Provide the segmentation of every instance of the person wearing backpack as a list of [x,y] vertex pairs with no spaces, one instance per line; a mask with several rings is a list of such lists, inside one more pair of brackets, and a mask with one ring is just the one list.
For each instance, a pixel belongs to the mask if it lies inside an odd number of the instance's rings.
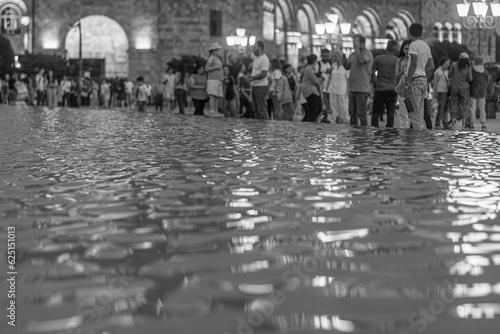
[[476,110],[479,109],[480,120],[481,126],[481,130],[487,130],[486,123],[486,112],[485,108],[486,104],[486,94],[489,83],[489,78],[488,74],[483,65],[483,60],[481,57],[477,57],[474,62],[474,66],[472,68],[472,81],[470,87],[470,107],[471,111],[469,127],[474,130],[474,125],[476,118]]

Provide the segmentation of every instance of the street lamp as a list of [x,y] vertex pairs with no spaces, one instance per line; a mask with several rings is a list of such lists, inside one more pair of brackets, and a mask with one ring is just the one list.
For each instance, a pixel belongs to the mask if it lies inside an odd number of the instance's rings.
[[29,35],[29,29],[28,27],[31,21],[29,16],[23,16],[20,21],[23,26],[24,26],[23,37],[23,42],[24,50],[28,52],[31,52],[31,49],[29,43],[30,42]]
[[[486,29],[490,30],[496,28],[498,23],[497,19],[500,15],[500,3],[496,0],[491,1],[483,0],[476,1],[464,0],[464,3],[456,4],[459,17],[461,17],[463,21],[463,26],[467,29],[472,30],[477,28],[478,32],[478,55],[480,55],[481,39],[481,30]],[[471,6],[473,8],[472,13],[469,14]]]
[[[350,23],[344,22],[340,24],[341,36],[341,47],[343,54],[344,52],[344,39],[345,39],[348,38],[343,36],[347,36],[350,34],[352,25]],[[345,52],[347,56],[349,55],[347,54],[349,53]]]
[[[352,24],[343,22],[339,24],[339,14],[327,14],[328,21],[323,24],[320,23],[315,25],[315,30],[317,35],[320,36],[326,35],[329,44],[331,44],[333,50],[335,44],[340,44],[342,48],[342,35],[347,35],[350,33],[351,25]],[[338,24],[341,27],[339,32],[337,28]]]
[[236,31],[236,35],[230,35],[226,37],[226,42],[228,46],[237,48],[239,53],[244,53],[245,50],[248,45],[252,46],[254,45],[256,41],[256,37],[254,36],[249,36],[251,37],[246,36],[246,29],[244,28],[237,28]]

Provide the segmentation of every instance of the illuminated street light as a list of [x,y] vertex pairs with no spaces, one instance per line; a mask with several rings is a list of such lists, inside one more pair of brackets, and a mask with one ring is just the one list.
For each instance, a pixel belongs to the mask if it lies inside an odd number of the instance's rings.
[[30,17],[26,16],[23,16],[20,21],[22,25],[27,26],[30,24]]
[[351,24],[349,23],[341,23],[340,26],[341,33],[344,35],[349,35],[350,33],[351,28]]
[[230,35],[226,37],[226,44],[230,47],[235,47],[240,54],[245,53],[246,48],[248,45],[252,46],[254,45],[256,41],[256,37],[254,36],[249,36],[251,37],[246,36],[246,32],[247,32],[245,28],[237,28],[236,31],[236,35]]
[[325,25],[321,23],[317,23],[319,24],[315,24],[315,31],[317,35],[321,36],[325,34],[325,29],[326,31]]
[[[481,52],[480,50],[481,42],[481,33],[482,29],[496,29],[498,22],[498,18],[500,15],[500,4],[498,0],[488,1],[487,0],[473,1],[464,0],[463,3],[456,4],[458,15],[462,18],[464,27],[469,30],[478,29],[478,56]],[[470,9],[472,6],[472,12]],[[491,8],[491,14],[489,13]]]

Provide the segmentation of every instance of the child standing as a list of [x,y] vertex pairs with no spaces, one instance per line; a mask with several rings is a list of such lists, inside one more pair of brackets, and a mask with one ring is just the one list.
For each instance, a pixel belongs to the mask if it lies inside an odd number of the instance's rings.
[[138,85],[136,98],[139,112],[145,112],[148,100],[148,88],[144,82],[144,78],[141,76],[137,78]]

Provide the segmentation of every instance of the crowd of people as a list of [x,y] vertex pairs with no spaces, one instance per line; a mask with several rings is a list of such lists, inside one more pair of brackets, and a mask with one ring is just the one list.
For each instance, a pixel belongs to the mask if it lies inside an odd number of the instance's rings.
[[[485,99],[490,81],[481,58],[462,53],[459,60],[453,64],[450,58],[442,58],[436,69],[428,44],[422,40],[423,26],[417,23],[409,27],[410,39],[401,44],[393,40],[388,41],[385,53],[374,58],[372,52],[366,48],[365,36],[353,35],[353,52],[348,58],[339,50],[322,49],[320,59],[314,54],[308,55],[306,64],[295,69],[291,65],[277,59],[271,59],[266,55],[264,42],[258,40],[252,48],[253,61],[247,69],[243,64],[236,69],[223,63],[223,48],[216,42],[208,48],[209,56],[206,64],[199,64],[190,75],[182,63],[174,69],[170,68],[156,84],[151,84],[140,77],[134,82],[128,79],[96,80],[87,77],[82,78],[80,91],[75,79],[65,76],[59,81],[52,72],[41,69],[37,75],[24,76],[18,83],[16,75],[8,75],[0,83],[0,98],[3,103],[16,103],[20,85],[26,87],[28,103],[34,105],[75,107],[79,105],[79,90],[82,106],[113,108],[136,108],[144,112],[149,104],[158,111],[178,109],[179,114],[185,114],[187,105],[193,104],[195,115],[218,116],[312,122],[331,122],[367,126],[370,113],[372,126],[379,127],[383,119],[389,129],[395,126],[397,116],[399,128],[432,129],[455,128],[458,120],[462,120],[462,129],[474,129],[478,109],[481,129],[486,130]],[[431,103],[433,96],[437,102],[435,120],[431,118]]]
[[[385,53],[374,58],[372,52],[366,48],[365,36],[357,35],[353,37],[353,53],[347,58],[338,50],[322,49],[320,61],[315,54],[308,55],[306,66],[299,66],[296,73],[291,65],[275,59],[270,60],[265,54],[264,42],[258,41],[253,47],[254,60],[250,70],[242,68],[237,79],[239,94],[240,115],[261,119],[294,120],[302,112],[301,120],[307,122],[329,122],[329,118],[338,124],[345,123],[367,127],[370,113],[372,126],[378,127],[386,114],[386,128],[394,127],[397,115],[399,128],[430,129],[456,128],[457,120],[462,120],[462,129],[474,129],[478,110],[481,130],[486,130],[486,97],[489,84],[489,76],[483,65],[483,59],[463,52],[459,60],[453,64],[450,58],[442,58],[436,70],[429,45],[422,40],[423,28],[421,24],[413,24],[409,29],[411,39],[404,41],[400,47],[398,42],[393,40],[388,41]],[[233,89],[234,82],[230,80],[228,85],[220,56],[222,48],[216,42],[209,49],[211,55],[206,68],[208,81],[206,91],[210,99],[209,113],[213,114],[220,99],[226,103],[235,96]],[[433,96],[437,102],[437,109],[434,121],[431,113]],[[230,106],[230,116],[238,115]]]
[[[15,104],[19,101],[23,101],[30,105],[37,106],[45,106],[52,109],[58,107],[77,107],[130,108],[137,104],[140,82],[135,83],[127,78],[103,79],[92,79],[88,77],[83,77],[78,88],[77,79],[66,76],[57,79],[52,70],[41,69],[36,75],[16,74],[5,74],[4,80],[0,79],[0,103],[9,104]],[[154,86],[147,82],[144,82],[146,89],[147,103],[151,105],[155,103],[153,97],[159,95],[156,90],[163,90],[168,90],[163,84]],[[171,101],[169,105],[173,104],[173,96],[169,94]],[[163,108],[163,101],[157,106]]]

